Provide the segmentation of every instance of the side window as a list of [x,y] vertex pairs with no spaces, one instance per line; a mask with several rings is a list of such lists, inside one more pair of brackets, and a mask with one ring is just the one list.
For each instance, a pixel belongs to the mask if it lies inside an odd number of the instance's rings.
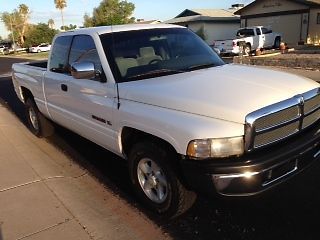
[[272,33],[272,30],[270,30],[266,28],[262,28],[262,33],[265,34]]
[[69,66],[76,62],[83,62],[85,61],[94,63],[95,67],[95,70],[100,71],[98,72],[103,73],[102,67],[97,50],[96,49],[95,44],[91,36],[85,35],[76,35],[73,40],[69,57]]
[[61,36],[56,39],[53,47],[52,52],[50,59],[50,63],[49,67],[50,71],[62,73],[69,73],[68,59],[68,55],[72,39],[72,36]]
[[257,35],[261,35],[261,31],[260,28],[256,28],[256,31]]

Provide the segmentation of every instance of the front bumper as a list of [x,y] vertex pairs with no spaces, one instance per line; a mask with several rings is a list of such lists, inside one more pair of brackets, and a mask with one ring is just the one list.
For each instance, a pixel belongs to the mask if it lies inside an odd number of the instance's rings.
[[320,158],[320,123],[318,122],[311,128],[285,141],[255,152],[247,154],[241,157],[223,159],[191,160],[186,158],[181,160],[181,167],[186,183],[192,190],[209,194],[216,193],[227,196],[245,196],[257,194],[285,181],[304,169],[312,163]]

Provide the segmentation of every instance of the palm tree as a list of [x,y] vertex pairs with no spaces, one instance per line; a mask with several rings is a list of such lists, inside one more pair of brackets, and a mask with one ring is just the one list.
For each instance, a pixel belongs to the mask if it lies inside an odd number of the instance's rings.
[[61,12],[62,24],[64,31],[65,29],[65,27],[63,15],[63,10],[67,5],[66,0],[54,0],[54,1],[56,8],[60,10]]
[[30,15],[30,11],[28,6],[24,4],[20,4],[18,8],[18,14],[21,22],[19,22],[20,28],[19,27],[20,43],[23,44],[24,42],[24,37],[25,33],[27,30],[28,24],[28,20]]
[[55,24],[53,19],[49,19],[48,22],[48,24],[49,28],[53,29],[54,28],[54,24]]

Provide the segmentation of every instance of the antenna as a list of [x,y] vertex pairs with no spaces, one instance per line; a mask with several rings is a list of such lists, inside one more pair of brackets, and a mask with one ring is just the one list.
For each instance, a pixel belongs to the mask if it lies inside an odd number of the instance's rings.
[[[112,45],[114,55],[116,51],[115,44],[114,36],[113,27],[113,18],[111,18],[111,33]],[[116,83],[117,99],[117,108],[119,111],[120,105],[119,89],[118,82],[116,82]],[[115,11],[111,11],[112,13]]]

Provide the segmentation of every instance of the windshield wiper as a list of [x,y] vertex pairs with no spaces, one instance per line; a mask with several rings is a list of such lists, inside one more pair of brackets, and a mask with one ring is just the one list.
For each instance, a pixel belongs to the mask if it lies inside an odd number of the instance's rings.
[[185,71],[180,70],[168,69],[158,69],[150,71],[144,73],[138,74],[131,76],[127,77],[126,79],[130,80],[131,79],[141,79],[145,77],[155,77],[167,75],[180,73],[184,73]]
[[185,70],[190,71],[202,69],[213,67],[214,67],[217,65],[213,63],[205,63],[203,64],[198,64],[192,65],[186,68]]

